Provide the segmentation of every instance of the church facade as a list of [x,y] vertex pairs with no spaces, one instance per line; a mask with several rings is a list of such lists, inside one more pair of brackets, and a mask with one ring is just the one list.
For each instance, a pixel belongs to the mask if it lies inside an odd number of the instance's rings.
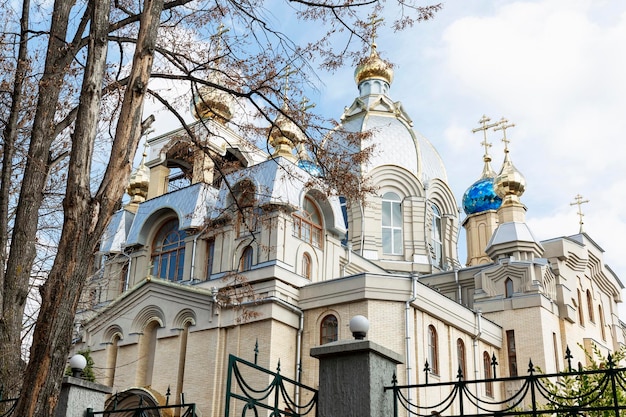
[[[202,150],[190,142],[184,129],[152,138],[127,190],[132,200],[115,215],[101,244],[101,269],[88,284],[77,349],[89,348],[99,381],[119,393],[133,387],[146,388],[158,400],[168,391],[198,405],[203,415],[218,415],[224,407],[227,362],[229,353],[251,361],[257,345],[258,365],[274,370],[279,362],[282,375],[316,388],[318,361],[308,355],[311,347],[351,337],[347,322],[355,315],[367,316],[371,324],[367,338],[403,356],[397,375],[399,384],[423,383],[426,362],[430,381],[452,382],[460,370],[466,379],[491,378],[493,356],[498,360],[498,377],[523,374],[529,359],[547,373],[564,370],[565,348],[571,347],[574,363],[586,364],[585,350],[595,345],[607,353],[619,349],[626,339],[617,309],[623,287],[617,276],[603,263],[601,247],[584,233],[539,242],[525,222],[526,207],[521,202],[526,183],[506,147],[501,169],[495,173],[485,145],[484,169],[479,179],[468,188],[463,199],[464,219],[448,183],[444,163],[431,142],[416,131],[403,105],[390,97],[393,72],[373,47],[370,57],[354,72],[359,94],[341,117],[342,128],[349,132],[368,132],[368,144],[375,143],[377,152],[357,168],[378,190],[363,203],[329,195],[319,184],[320,171],[298,147],[298,128],[282,118],[271,136],[272,155],[258,148],[228,125],[233,113],[231,98],[205,87],[194,104],[196,122],[187,127],[202,136]],[[468,265],[461,267],[457,258],[459,227],[467,229]],[[491,399],[504,397],[509,386],[496,389],[482,388],[477,394]],[[506,138],[506,122],[490,125],[485,117],[479,130],[500,129]]]

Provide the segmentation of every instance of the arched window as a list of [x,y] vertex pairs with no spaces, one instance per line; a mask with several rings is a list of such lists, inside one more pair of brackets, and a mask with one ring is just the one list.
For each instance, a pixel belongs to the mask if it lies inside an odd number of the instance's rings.
[[463,340],[459,338],[458,340],[457,338],[457,353],[458,365],[458,369],[461,373],[463,377],[463,379],[467,379],[466,358],[465,346]]
[[443,267],[443,258],[442,235],[442,222],[441,213],[438,207],[434,204],[431,206],[432,212],[431,242],[433,254],[433,264],[439,267]]
[[594,311],[592,301],[592,296],[590,290],[586,290],[587,305],[589,317],[590,322],[594,322]]
[[511,278],[507,278],[505,281],[505,297],[507,298],[511,298],[514,292],[514,288],[512,279]]
[[402,221],[401,200],[399,196],[392,192],[388,192],[383,195],[382,206],[382,239],[383,253],[388,254],[402,254],[403,249],[402,234]]
[[302,257],[302,276],[310,280],[311,279],[312,271],[312,265],[311,258],[309,254],[305,252]]
[[605,324],[602,306],[600,305],[598,305],[599,324],[600,324],[601,329],[601,333],[602,339],[606,341],[606,335]]
[[[491,364],[491,360],[490,356],[488,352],[484,351],[483,356],[484,379],[488,380],[492,378],[493,378]],[[485,384],[485,395],[490,396],[488,397],[493,397],[493,381],[487,381]]]
[[153,243],[151,258],[152,262],[152,275],[161,278],[173,281],[179,281],[183,279],[183,275],[186,232],[178,229],[178,219],[172,219],[164,224],[159,231],[156,236]]
[[428,359],[431,371],[431,373],[435,375],[439,375],[438,356],[438,342],[436,329],[431,325],[429,325],[428,330]]
[[333,315],[326,315],[322,321],[320,327],[320,344],[324,344],[336,341],[338,340],[338,323],[337,318]]
[[243,251],[241,256],[240,259],[239,266],[239,270],[240,272],[247,271],[251,269],[253,264],[253,256],[254,252],[252,247],[251,246],[247,246]]
[[323,230],[322,217],[319,210],[313,200],[307,196],[304,198],[302,210],[294,214],[294,223],[293,234],[294,236],[303,240],[318,248],[322,248],[323,239],[322,238],[323,235],[322,230]]
[[582,298],[580,289],[577,290],[578,305],[578,309],[579,323],[584,326],[584,318],[583,309]]

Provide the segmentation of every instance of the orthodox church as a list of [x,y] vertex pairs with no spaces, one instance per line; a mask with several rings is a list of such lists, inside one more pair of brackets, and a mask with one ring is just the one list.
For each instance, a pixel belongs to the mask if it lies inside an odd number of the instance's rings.
[[[364,204],[328,194],[319,184],[320,171],[298,147],[301,131],[286,117],[278,117],[270,138],[273,154],[260,150],[229,125],[233,115],[233,98],[206,86],[199,90],[193,107],[196,121],[186,127],[202,138],[202,150],[188,141],[188,131],[182,129],[151,138],[127,190],[131,201],[116,213],[100,246],[101,268],[88,285],[76,349],[90,348],[98,380],[116,392],[143,387],[158,399],[168,391],[197,404],[203,415],[217,415],[224,409],[227,361],[229,353],[251,361],[256,354],[259,366],[274,370],[279,362],[282,375],[316,388],[319,364],[308,354],[314,346],[351,337],[347,322],[355,315],[367,316],[371,324],[367,338],[401,355],[405,360],[398,367],[398,384],[423,384],[425,363],[431,381],[449,382],[461,371],[467,380],[492,377],[492,359],[496,358],[498,376],[514,376],[525,371],[529,358],[546,373],[564,370],[565,349],[570,346],[575,363],[586,364],[585,350],[595,345],[605,352],[620,349],[626,339],[617,309],[623,287],[619,279],[603,261],[603,249],[585,233],[538,242],[525,221],[526,208],[522,202],[526,182],[506,144],[507,121],[492,123],[485,116],[476,130],[485,133],[483,172],[463,195],[463,216],[448,184],[445,166],[433,143],[416,131],[407,110],[390,96],[393,72],[373,46],[369,57],[354,71],[358,94],[341,116],[342,128],[349,132],[369,132],[368,144],[374,143],[378,151],[356,169],[377,188]],[[502,167],[494,171],[486,134],[493,128],[505,135]],[[460,226],[467,230],[467,265],[462,268],[456,256]],[[507,387],[496,390],[487,386],[478,395],[497,400],[506,394]],[[339,144],[357,149],[360,144]]]

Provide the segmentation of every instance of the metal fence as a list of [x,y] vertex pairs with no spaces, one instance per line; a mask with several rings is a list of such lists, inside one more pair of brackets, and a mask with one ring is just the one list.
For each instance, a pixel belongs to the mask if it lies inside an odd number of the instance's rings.
[[[318,391],[291,379],[285,377],[280,374],[280,362],[275,373],[257,365],[229,354],[225,409],[224,417],[238,416],[245,417],[249,415],[254,416],[260,416],[259,412],[264,410],[272,417],[289,416],[287,417],[317,416],[317,407]],[[305,402],[300,400],[305,392],[312,398]]]
[[[526,376],[465,380],[459,368],[457,381],[399,386],[394,374],[392,385],[385,387],[385,391],[393,391],[395,417],[404,409],[408,416],[430,417],[439,416],[459,417],[510,416],[601,416],[605,417],[626,415],[626,383],[626,368],[617,367],[610,354],[602,365],[590,370],[573,370],[571,366],[571,356],[568,348],[568,371],[559,373],[541,374],[530,360]],[[416,392],[422,401],[410,400],[409,390]],[[505,394],[498,398],[493,393]]]

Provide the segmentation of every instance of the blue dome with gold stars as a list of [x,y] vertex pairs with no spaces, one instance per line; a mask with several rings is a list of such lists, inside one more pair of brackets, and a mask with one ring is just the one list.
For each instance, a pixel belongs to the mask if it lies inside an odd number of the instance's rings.
[[494,178],[488,177],[486,178],[481,178],[469,187],[463,195],[463,207],[466,214],[469,215],[482,212],[489,210],[496,210],[500,207],[502,200],[496,193],[494,189]]
[[297,164],[298,166],[299,167],[307,172],[311,175],[315,177],[320,177],[324,174],[321,168],[311,161],[306,159],[300,159]]

